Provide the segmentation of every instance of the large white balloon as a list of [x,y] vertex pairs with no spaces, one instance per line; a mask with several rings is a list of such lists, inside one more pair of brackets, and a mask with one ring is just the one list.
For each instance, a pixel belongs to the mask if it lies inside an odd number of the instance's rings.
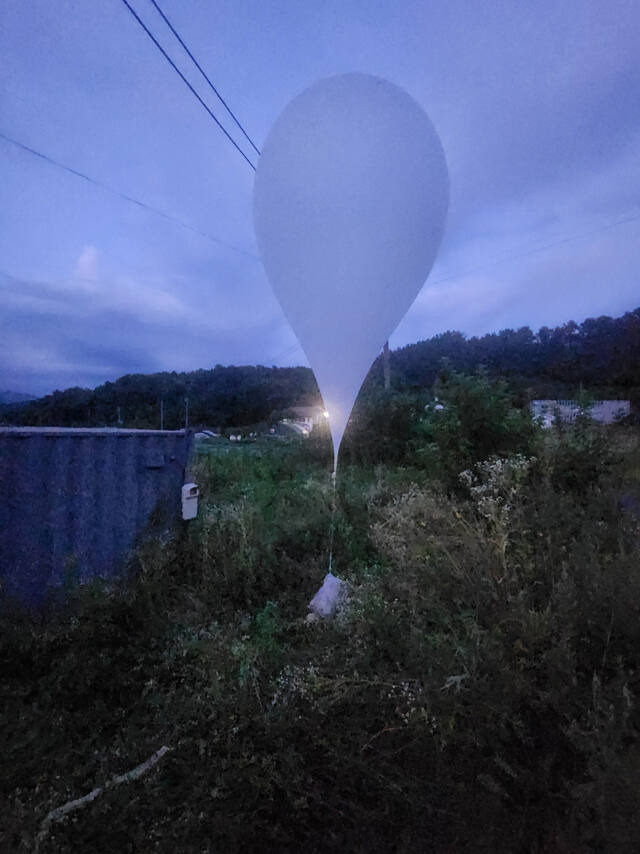
[[427,115],[409,95],[391,83],[369,75],[350,73],[319,81],[290,102],[271,128],[258,163],[254,188],[254,223],[259,249],[270,282],[310,362],[329,415],[336,464],[341,440],[355,399],[370,366],[420,290],[432,266],[442,237],[448,204],[448,173],[441,143]]

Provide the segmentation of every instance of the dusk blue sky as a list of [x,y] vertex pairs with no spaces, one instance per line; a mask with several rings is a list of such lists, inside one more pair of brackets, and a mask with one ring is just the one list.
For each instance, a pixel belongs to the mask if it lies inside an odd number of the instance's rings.
[[[546,2],[397,2],[274,0],[158,0],[259,147],[284,106],[311,83],[329,75],[357,70],[383,76],[407,90],[428,112],[442,140],[450,172],[451,202],[445,239],[431,276],[390,342],[395,347],[453,328],[471,336],[508,327],[552,325],[602,314],[617,315],[640,305],[640,6],[633,0]],[[37,394],[72,385],[93,386],[126,373],[207,368],[217,364],[305,364],[304,358],[257,260],[203,238],[47,164],[0,139],[0,388]],[[0,132],[249,253],[257,253],[251,215],[253,174],[118,0],[4,0],[0,8]],[[233,134],[241,139],[148,0],[130,0]]]

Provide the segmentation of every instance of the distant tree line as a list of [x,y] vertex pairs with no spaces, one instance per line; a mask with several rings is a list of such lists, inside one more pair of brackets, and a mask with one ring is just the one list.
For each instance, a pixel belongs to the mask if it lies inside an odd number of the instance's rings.
[[[535,398],[564,398],[574,396],[583,385],[596,397],[630,398],[637,407],[640,403],[640,307],[617,318],[608,317],[590,318],[579,324],[572,321],[555,328],[542,327],[536,334],[528,327],[468,338],[453,330],[391,352],[391,379],[395,393],[425,392],[450,372],[472,373],[482,366],[490,377],[506,379],[520,406]],[[292,405],[316,403],[319,394],[312,372],[305,367],[219,366],[209,370],[127,375],[93,389],[73,388],[53,393],[33,402],[0,406],[0,422],[21,425],[52,426],[115,426],[176,429],[184,426],[188,411],[189,424],[226,428],[268,423]],[[376,399],[384,385],[381,357],[373,365],[363,389],[363,400]]]
[[107,382],[94,389],[74,388],[55,392],[38,400],[17,406],[0,407],[0,417],[6,423],[41,426],[99,426],[159,429],[178,429],[184,427],[187,416],[190,425],[206,425],[220,428],[256,424],[270,419],[277,413],[299,401],[312,403],[318,395],[317,387],[311,370],[303,367],[286,368],[254,366],[218,366],[209,370],[126,375],[113,382]]
[[[450,331],[394,351],[391,358],[392,376],[397,387],[406,389],[431,387],[437,378],[444,358],[455,371],[472,373],[481,365],[486,367],[490,375],[508,380],[510,387],[526,399],[572,397],[582,385],[601,398],[620,397],[638,399],[640,392],[640,307],[617,318],[607,317],[589,318],[580,324],[571,321],[555,328],[543,327],[536,334],[528,327],[508,329],[478,337],[467,338],[459,332]],[[376,381],[382,384],[382,365],[379,359],[376,368]]]

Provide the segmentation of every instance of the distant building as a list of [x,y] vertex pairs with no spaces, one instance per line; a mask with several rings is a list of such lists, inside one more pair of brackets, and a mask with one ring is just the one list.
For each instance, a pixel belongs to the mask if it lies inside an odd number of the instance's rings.
[[284,419],[275,425],[275,434],[282,437],[293,436],[302,436],[303,438],[307,438],[311,431],[312,427],[306,423],[301,423],[295,422],[290,419]]
[[313,406],[293,406],[287,411],[292,414],[293,418],[288,418],[282,419],[286,422],[291,422],[305,426],[310,430],[315,426],[325,423],[328,416],[323,407],[319,405]]
[[194,438],[198,442],[207,440],[221,438],[221,433],[206,429],[200,431],[195,433]]
[[[540,418],[544,427],[550,427],[557,415],[562,421],[571,422],[576,418],[580,411],[580,404],[574,400],[534,400],[529,404],[533,418]],[[621,418],[629,415],[631,411],[631,404],[629,400],[603,400],[595,402],[588,410],[589,417],[598,422],[608,424],[613,423]]]

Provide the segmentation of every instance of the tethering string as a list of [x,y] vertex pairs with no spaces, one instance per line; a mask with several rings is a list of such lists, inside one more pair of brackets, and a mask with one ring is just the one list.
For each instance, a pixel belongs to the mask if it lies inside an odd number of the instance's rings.
[[329,552],[329,573],[332,573],[332,556],[334,540],[336,507],[336,469],[334,469],[331,475],[333,491],[331,500],[332,504],[330,523]]

